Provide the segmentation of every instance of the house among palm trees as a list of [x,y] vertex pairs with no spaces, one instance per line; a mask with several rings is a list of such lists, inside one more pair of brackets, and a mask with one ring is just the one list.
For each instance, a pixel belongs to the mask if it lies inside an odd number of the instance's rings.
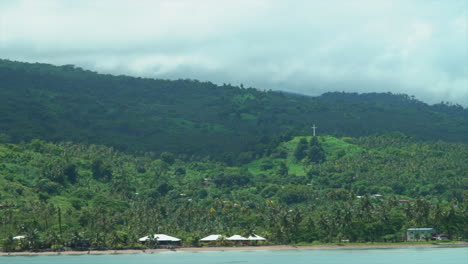
[[434,236],[434,239],[437,235],[437,233],[435,229],[433,228],[409,228],[407,231],[407,241],[416,241],[431,240]]
[[266,239],[262,237],[255,234],[252,234],[254,235],[250,235],[248,238],[238,235],[234,235],[228,238],[227,239],[227,240],[237,242],[243,242],[244,244],[251,241],[257,241],[255,242],[262,241],[266,241]]
[[228,238],[227,239],[227,240],[232,241],[240,242],[244,242],[248,241],[248,239],[240,235],[234,235]]
[[247,238],[249,241],[267,241],[267,239],[262,237],[255,234],[253,234],[251,235]]
[[145,244],[149,243],[153,243],[156,245],[179,245],[181,241],[181,239],[163,234],[153,234],[155,235],[151,235],[143,237],[139,239],[139,242]]
[[200,238],[200,242],[213,242],[218,241],[224,239],[225,239],[225,237],[221,235],[217,234],[213,235],[210,235],[201,239]]
[[210,235],[201,239],[200,238],[200,243],[201,241],[203,245],[224,245],[226,241],[227,241],[225,236],[218,234],[213,234],[215,235]]
[[250,235],[248,238],[238,235],[234,235],[228,238],[222,235],[217,234],[215,235],[210,235],[199,240],[202,242],[206,244],[212,244],[218,242],[216,243],[223,244],[227,241],[236,242],[240,242],[245,244],[249,242],[254,242],[254,244],[259,241],[264,241],[268,240],[264,238],[255,234]]

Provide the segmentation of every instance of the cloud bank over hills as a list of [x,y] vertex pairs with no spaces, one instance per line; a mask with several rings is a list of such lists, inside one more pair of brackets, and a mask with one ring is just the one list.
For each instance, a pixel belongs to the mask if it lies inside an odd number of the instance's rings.
[[242,84],[262,89],[282,90],[313,95],[328,91],[385,92],[406,93],[430,103],[449,101],[468,106],[468,3],[462,0],[442,1],[418,0],[414,1],[396,0],[311,1],[305,0],[281,1],[277,0],[239,1],[206,0],[200,1],[116,1],[112,0],[94,1],[7,1],[0,2],[0,57],[14,60],[60,64],[72,64],[101,72],[170,79],[190,78],[223,83]]

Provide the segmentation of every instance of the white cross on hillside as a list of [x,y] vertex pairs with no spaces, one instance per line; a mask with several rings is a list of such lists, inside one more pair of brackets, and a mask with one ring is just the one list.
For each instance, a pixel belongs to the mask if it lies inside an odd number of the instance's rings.
[[313,131],[313,136],[316,136],[316,130],[317,126],[316,128],[315,123],[312,127]]

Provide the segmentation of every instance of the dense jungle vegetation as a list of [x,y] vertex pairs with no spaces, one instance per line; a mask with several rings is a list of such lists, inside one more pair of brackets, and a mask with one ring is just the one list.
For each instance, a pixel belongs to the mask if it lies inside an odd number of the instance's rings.
[[[165,233],[182,238],[185,245],[197,245],[198,239],[210,234],[257,234],[267,237],[271,243],[327,242],[403,241],[408,227],[433,227],[455,240],[468,238],[466,194],[468,182],[468,109],[447,103],[428,105],[406,95],[378,94],[329,93],[314,97],[277,92],[188,80],[170,81],[98,74],[69,65],[59,67],[45,64],[31,64],[0,60],[0,246],[3,250],[76,249],[130,248],[139,246],[138,238],[154,233]],[[319,126],[319,136],[312,138],[310,126],[315,123]],[[14,240],[17,235],[24,235],[26,239]]]
[[[358,138],[313,137],[292,137],[281,143],[269,154],[242,166],[229,166],[225,163],[208,160],[182,160],[167,151],[158,156],[132,156],[104,146],[67,143],[49,143],[38,139],[26,144],[0,144],[0,200],[2,204],[0,211],[1,228],[0,235],[5,250],[18,249],[62,248],[66,247],[119,248],[138,246],[137,239],[151,233],[165,233],[181,237],[186,245],[197,245],[198,239],[211,233],[232,234],[256,233],[267,237],[274,243],[309,242],[338,242],[342,239],[353,241],[402,241],[405,237],[405,230],[410,227],[434,227],[441,233],[450,234],[453,239],[467,238],[467,218],[466,197],[468,145],[443,142],[416,142],[402,133]],[[21,242],[11,239],[16,235],[25,235],[27,239]],[[380,193],[383,197],[372,197]]]

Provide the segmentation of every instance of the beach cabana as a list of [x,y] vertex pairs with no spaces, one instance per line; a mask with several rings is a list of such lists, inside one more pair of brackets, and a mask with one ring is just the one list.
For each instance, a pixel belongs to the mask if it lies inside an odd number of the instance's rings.
[[[177,244],[181,242],[181,239],[163,234],[155,234],[154,236],[154,240],[156,240],[158,244]],[[146,236],[141,238],[138,240],[142,243],[145,243],[151,239],[150,236]]]
[[227,239],[227,240],[232,241],[248,241],[248,239],[242,236],[238,235],[234,235],[228,238]]
[[262,237],[255,234],[252,235],[254,236],[250,235],[247,239],[247,240],[252,241],[266,241],[267,239]]
[[200,238],[200,242],[213,242],[221,240],[226,237],[223,236],[218,234],[215,235],[210,235],[201,239]]

